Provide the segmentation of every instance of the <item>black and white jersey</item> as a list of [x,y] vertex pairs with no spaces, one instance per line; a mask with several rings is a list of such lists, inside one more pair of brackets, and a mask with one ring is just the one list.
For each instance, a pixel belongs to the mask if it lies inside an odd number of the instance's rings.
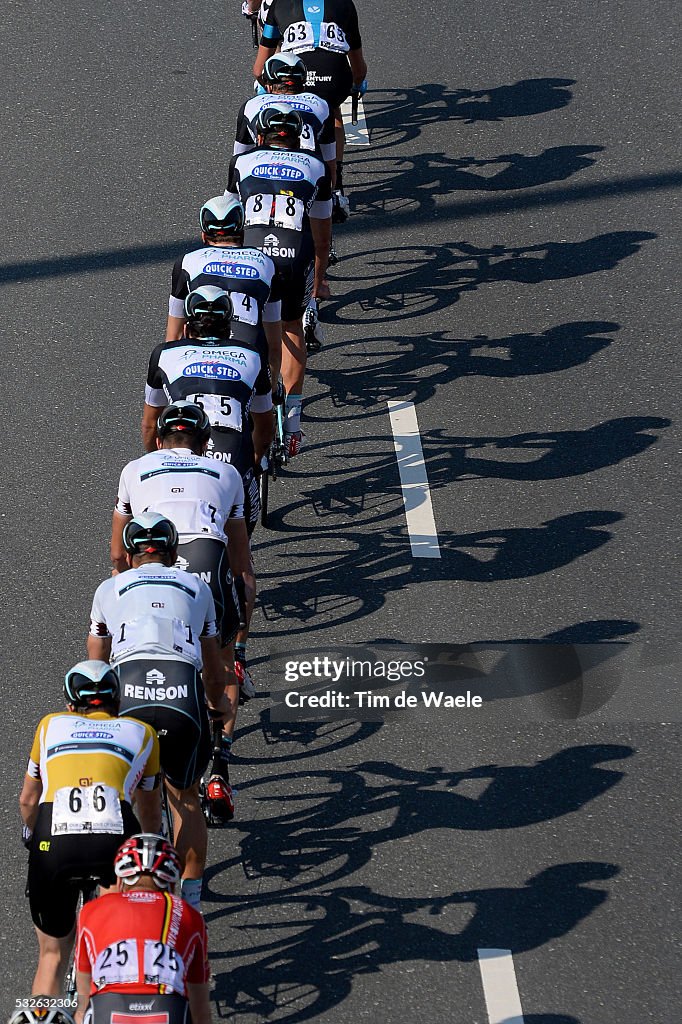
[[266,344],[262,330],[262,322],[277,322],[281,315],[281,302],[269,302],[272,281],[275,271],[273,261],[259,249],[209,245],[188,252],[178,258],[173,268],[169,306],[169,316],[184,317],[184,301],[190,291],[205,285],[214,285],[229,292],[233,304],[232,337],[254,347],[262,347]]
[[193,453],[190,449],[182,447],[163,449],[149,453],[127,464],[121,473],[115,510],[125,516],[136,515],[145,511],[154,511],[168,518],[174,523],[183,543],[206,536],[225,542],[225,526],[228,521],[244,518],[244,490],[241,475],[234,466]]
[[112,637],[111,659],[113,663],[158,654],[193,664],[200,671],[202,667],[201,638],[217,636],[216,615],[214,601],[208,585],[194,575],[174,567],[169,568],[159,563],[152,563],[128,570],[104,581],[95,592],[91,611],[90,634],[97,637]]
[[233,157],[230,164],[227,192],[239,196],[245,209],[245,241],[261,249],[272,258],[277,270],[294,262],[302,262],[311,260],[314,249],[309,218],[324,219],[331,216],[331,180],[328,168],[320,159],[311,154],[274,148],[257,148],[251,152]]
[[263,29],[262,44],[270,49],[280,46],[282,51],[294,53],[302,58],[308,70],[307,89],[325,97],[332,108],[351,91],[352,77],[348,56],[349,51],[360,49],[362,45],[356,8],[352,0],[273,0]]
[[[205,409],[211,424],[211,458],[222,458],[222,453],[231,453],[225,461],[232,462],[243,476],[254,465],[254,453],[248,412],[267,412],[273,407],[269,366],[263,353],[235,340],[214,343],[188,339],[159,344],[151,354],[145,391],[145,403],[160,409],[175,400],[185,399],[200,405]],[[235,447],[235,435],[240,443]]]
[[306,92],[295,94],[285,94],[277,93],[256,95],[244,103],[238,114],[234,155],[252,151],[257,145],[256,121],[260,111],[275,104],[282,104],[295,110],[299,113],[303,122],[303,130],[300,141],[301,150],[320,156],[325,161],[336,160],[336,143],[333,116],[326,101],[313,93]]

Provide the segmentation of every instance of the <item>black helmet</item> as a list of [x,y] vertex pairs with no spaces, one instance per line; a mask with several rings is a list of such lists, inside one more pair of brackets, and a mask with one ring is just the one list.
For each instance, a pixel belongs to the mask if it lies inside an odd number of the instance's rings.
[[300,58],[294,54],[286,52],[280,52],[267,59],[264,65],[260,80],[263,85],[284,85],[300,92],[305,87],[308,73],[306,66]]
[[282,137],[291,137],[297,139],[301,136],[303,125],[300,113],[282,103],[276,103],[269,106],[262,107],[256,118],[256,128],[258,135],[265,136],[273,134]]
[[207,415],[201,406],[181,399],[165,407],[157,420],[157,436],[162,439],[166,437],[173,431],[184,432],[195,435],[202,443],[210,437],[210,423]]
[[114,869],[116,876],[131,885],[135,885],[143,874],[149,874],[153,879],[159,889],[170,890],[178,881],[182,870],[179,857],[174,847],[162,836],[152,833],[140,833],[127,838],[119,848],[114,859]]
[[122,537],[123,545],[127,553],[131,555],[139,555],[156,553],[167,554],[175,551],[178,544],[178,534],[175,525],[167,518],[157,513],[151,512],[142,512],[129,521],[124,528]]
[[87,660],[78,663],[65,674],[63,691],[66,702],[75,707],[84,707],[93,708],[103,705],[108,706],[117,705],[120,701],[120,684],[118,674],[107,662],[96,660]]
[[232,236],[239,235],[243,232],[244,224],[244,209],[239,199],[229,196],[221,195],[208,200],[200,210],[200,223],[202,232],[210,237]]
[[227,292],[215,286],[205,285],[187,294],[185,302],[185,315],[189,326],[203,338],[229,338],[231,331],[231,324],[233,313],[233,307],[231,299]]

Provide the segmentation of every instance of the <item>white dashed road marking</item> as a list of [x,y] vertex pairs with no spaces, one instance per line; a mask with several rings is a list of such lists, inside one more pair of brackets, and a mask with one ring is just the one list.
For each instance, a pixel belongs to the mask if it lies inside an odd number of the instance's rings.
[[478,949],[479,964],[486,1005],[490,1024],[524,1024],[524,1020],[511,951],[506,949]]
[[437,559],[441,557],[415,407],[411,402],[389,401],[388,406],[404,502],[407,525],[413,557]]
[[362,98],[358,98],[358,124],[352,125],[352,100],[350,96],[341,107],[342,116],[345,128],[346,144],[353,146],[370,146],[369,131],[367,125],[364,106]]

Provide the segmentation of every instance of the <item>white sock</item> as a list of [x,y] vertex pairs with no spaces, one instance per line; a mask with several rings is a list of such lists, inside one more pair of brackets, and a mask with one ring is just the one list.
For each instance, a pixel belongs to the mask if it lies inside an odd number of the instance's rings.
[[286,410],[285,431],[288,433],[297,433],[300,429],[300,422],[302,402],[302,395],[286,395]]
[[202,886],[202,879],[183,879],[181,883],[181,896],[190,906],[197,910],[200,910],[200,905]]

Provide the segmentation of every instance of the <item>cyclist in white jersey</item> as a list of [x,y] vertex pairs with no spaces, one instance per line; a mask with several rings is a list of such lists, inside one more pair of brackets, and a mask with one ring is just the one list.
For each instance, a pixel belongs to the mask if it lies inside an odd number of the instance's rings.
[[174,341],[182,339],[186,321],[185,302],[190,292],[204,285],[214,285],[228,292],[233,306],[230,337],[261,352],[267,347],[273,390],[279,380],[282,342],[281,301],[274,301],[271,292],[275,268],[273,261],[260,249],[243,246],[244,226],[244,209],[239,199],[222,195],[210,199],[202,206],[199,217],[203,247],[191,249],[178,258],[173,266],[165,341]]
[[[207,458],[204,454],[210,434],[210,424],[204,410],[192,403],[181,400],[166,407],[159,417],[157,425],[157,450],[127,464],[121,474],[112,523],[111,556],[114,569],[120,571],[127,567],[123,536],[127,523],[141,512],[151,510],[170,519],[178,531],[179,537],[177,565],[207,582],[213,595],[228,682],[225,693],[231,710],[224,726],[221,756],[212,771],[223,779],[221,806],[211,808],[216,816],[229,820],[234,812],[228,765],[241,688],[246,700],[256,694],[244,662],[248,629],[238,632],[240,621],[239,600],[234,592],[233,579],[244,581],[246,622],[250,621],[255,599],[255,581],[244,514],[244,492],[241,475],[231,464]],[[234,638],[238,634],[244,655],[235,679]]]
[[199,781],[211,758],[211,734],[205,698],[215,717],[224,717],[229,710],[224,691],[224,671],[219,647],[214,600],[207,584],[188,572],[176,568],[178,534],[172,521],[149,511],[130,520],[122,534],[130,569],[104,581],[97,589],[93,601],[87,647],[89,658],[113,662],[121,679],[121,715],[131,714],[153,726],[160,735],[161,764],[165,774],[174,822],[177,847],[184,864],[183,896],[198,906],[207,850],[207,829],[199,798]]

